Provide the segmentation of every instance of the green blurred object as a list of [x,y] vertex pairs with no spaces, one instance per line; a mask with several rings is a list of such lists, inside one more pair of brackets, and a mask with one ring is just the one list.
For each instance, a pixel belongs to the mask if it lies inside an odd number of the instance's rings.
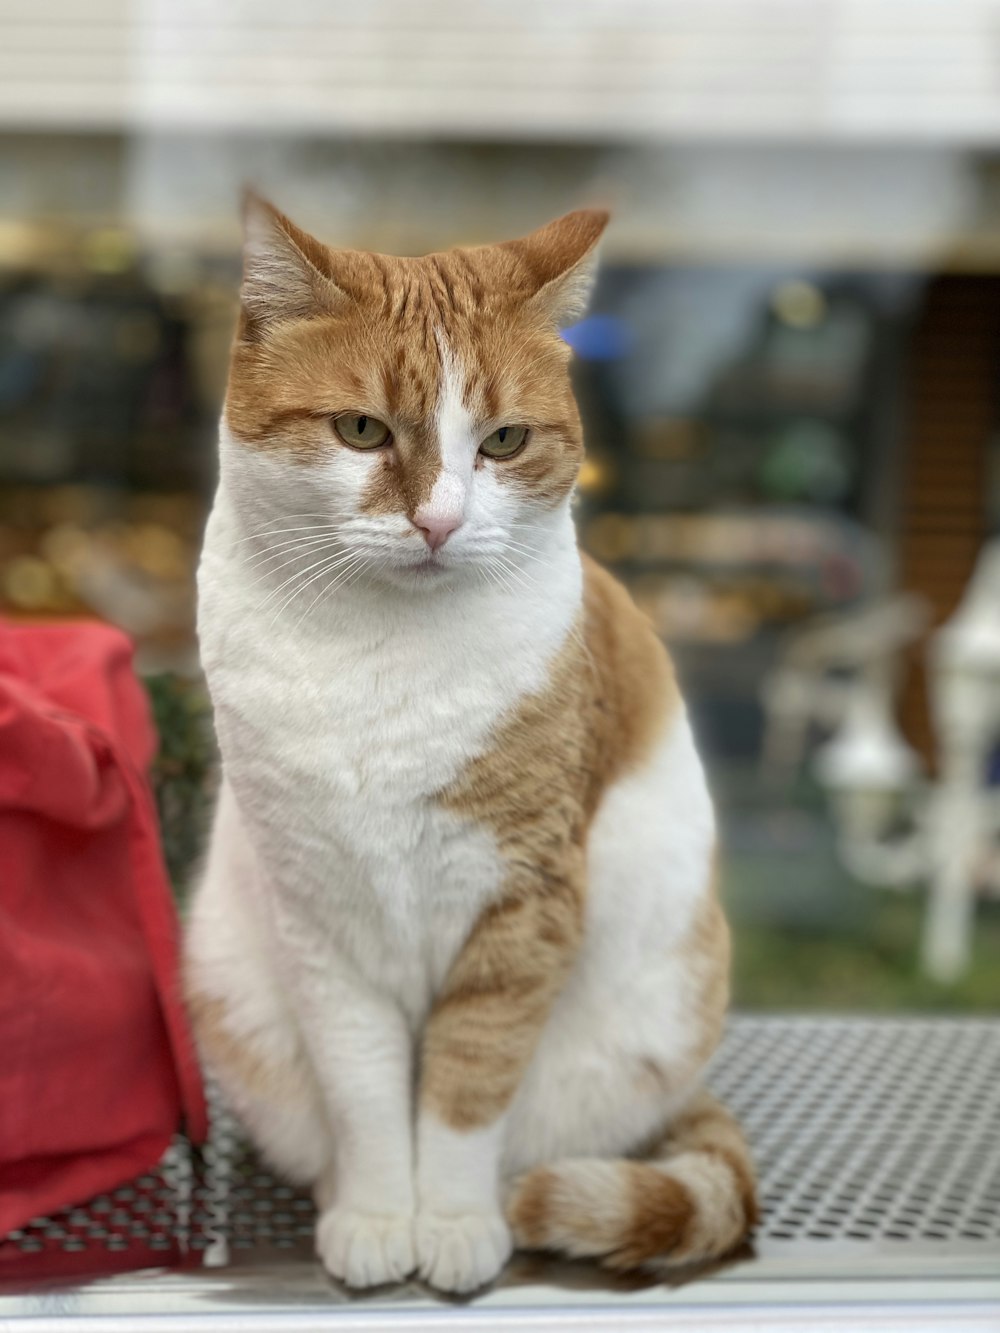
[[835,832],[821,790],[807,774],[782,787],[762,782],[755,765],[716,765],[713,774],[723,832],[722,895],[734,936],[733,1001],[740,1009],[858,1013],[905,1011],[1000,1012],[1000,901],[982,903],[977,910],[975,942],[970,970],[956,983],[948,986],[934,982],[920,969],[920,948],[926,902],[925,892],[872,887],[850,878],[838,855]]
[[160,741],[160,748],[152,766],[151,777],[159,815],[166,864],[176,898],[183,903],[196,861],[205,843],[214,791],[217,760],[208,696],[202,682],[169,674],[148,677],[145,681]]
[[734,921],[733,1005],[743,1010],[832,1011],[843,1013],[897,1011],[1000,1012],[1000,908],[980,909],[980,922],[972,965],[963,978],[952,987],[941,986],[919,972],[918,953],[923,905],[922,896],[879,899],[874,915],[876,929],[866,936],[812,935],[797,931],[746,925]]
[[809,501],[819,504],[836,504],[845,500],[854,481],[850,446],[840,431],[825,422],[805,419],[789,422],[776,436],[761,465],[759,478],[762,491],[767,498],[779,501]]

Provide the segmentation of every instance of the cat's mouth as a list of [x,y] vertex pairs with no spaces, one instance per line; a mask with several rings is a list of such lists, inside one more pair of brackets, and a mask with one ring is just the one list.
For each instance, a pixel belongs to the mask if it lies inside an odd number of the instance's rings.
[[407,562],[407,569],[419,572],[441,572],[445,570],[450,562],[439,552],[427,550],[416,559]]
[[448,572],[453,566],[452,562],[448,562],[437,554],[429,551],[419,559],[408,561],[402,568],[403,572],[422,578],[432,578]]
[[448,583],[470,567],[470,562],[464,557],[464,553],[425,550],[419,553],[411,548],[395,560],[383,565],[383,577],[404,587],[415,589],[436,587]]

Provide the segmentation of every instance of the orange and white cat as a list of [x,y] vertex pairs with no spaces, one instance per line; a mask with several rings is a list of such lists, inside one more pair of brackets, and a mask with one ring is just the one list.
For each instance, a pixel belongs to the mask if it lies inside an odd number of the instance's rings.
[[187,940],[188,995],[204,1057],[265,1156],[291,1179],[313,1186],[318,1205],[317,1251],[330,1273],[361,1287],[419,1274],[444,1291],[468,1291],[495,1277],[515,1245],[596,1257],[613,1268],[704,1259],[734,1248],[755,1218],[753,1174],[740,1130],[700,1085],[720,1033],[727,996],[728,934],[714,890],[715,831],[710,797],[667,655],[621,586],[579,552],[569,506],[584,448],[560,328],[583,312],[606,214],[577,211],[520,240],[409,259],[325,248],[260,199],[249,199],[240,321],[220,434],[220,481],[199,571],[199,635],[223,759],[223,781],[206,869],[194,900]]

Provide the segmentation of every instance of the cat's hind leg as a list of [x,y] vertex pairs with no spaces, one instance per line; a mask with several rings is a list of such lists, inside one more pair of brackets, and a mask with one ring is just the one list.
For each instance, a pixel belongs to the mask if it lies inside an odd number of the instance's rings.
[[719,1257],[739,1243],[755,1218],[753,1170],[744,1135],[728,1113],[701,1089],[706,1064],[720,1037],[727,1001],[729,933],[715,890],[714,831],[710,803],[686,720],[681,717],[648,767],[628,775],[607,794],[590,832],[587,936],[573,973],[555,1004],[513,1108],[505,1156],[505,1175],[512,1180],[506,1212],[518,1245],[598,1258],[608,1266],[628,1268],[652,1262],[689,1263]]
[[223,783],[206,867],[194,896],[185,938],[184,989],[195,1037],[203,1063],[270,1166],[296,1184],[314,1186],[329,1174],[334,1153],[320,1090],[303,1045],[301,1035],[263,939],[264,928],[255,914],[254,876],[258,873],[231,793]]
[[226,1105],[234,1111],[267,1162],[283,1177],[299,1185],[317,1186],[331,1170],[332,1151],[318,1088],[290,1030],[273,1025],[266,1030],[249,1030],[240,1021],[238,1003],[202,987],[192,978],[187,986],[187,1001],[199,1051],[208,1073],[220,1085]]

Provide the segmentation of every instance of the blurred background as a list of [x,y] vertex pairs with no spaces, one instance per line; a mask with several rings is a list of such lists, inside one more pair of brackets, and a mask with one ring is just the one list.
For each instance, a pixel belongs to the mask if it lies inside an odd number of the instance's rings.
[[736,930],[735,998],[744,1008],[1000,1008],[1000,555],[1000,166],[1000,1],[988,0],[410,0],[212,0],[0,0],[0,612],[14,619],[101,615],[134,635],[163,737],[156,777],[171,870],[181,896],[210,802],[214,750],[193,638],[193,572],[213,481],[215,436],[239,276],[239,188],[251,181],[309,230],[333,243],[407,253],[516,236],[577,205],[607,205],[615,212],[591,316],[569,331],[589,446],[578,507],[582,543],[626,581],[675,654],[723,813],[726,898]]

